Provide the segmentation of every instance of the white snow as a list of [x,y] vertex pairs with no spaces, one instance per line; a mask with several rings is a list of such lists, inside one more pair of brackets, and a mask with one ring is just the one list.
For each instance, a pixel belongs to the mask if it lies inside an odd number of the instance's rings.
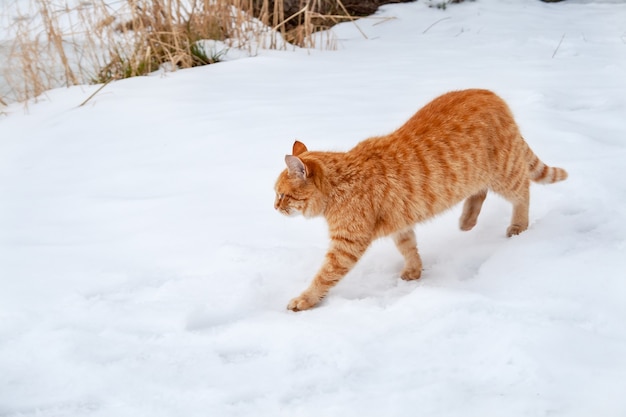
[[[0,417],[131,416],[291,416],[589,416],[618,417],[626,415],[626,12],[625,2],[569,0],[551,4],[527,0],[479,0],[436,10],[421,2],[383,7],[375,17],[357,22],[369,39],[364,39],[352,23],[336,27],[340,51],[261,52],[259,56],[183,71],[110,83],[83,107],[78,107],[98,86],[53,90],[27,108],[12,104],[0,118]],[[398,279],[403,260],[389,239],[377,241],[350,274],[313,310],[293,314],[284,307],[307,286],[325,254],[327,236],[324,221],[284,217],[273,210],[273,185],[295,138],[318,150],[347,150],[364,138],[392,131],[429,100],[446,91],[472,87],[491,88],[508,101],[528,142],[546,163],[567,169],[570,176],[564,183],[531,187],[531,229],[516,238],[504,238],[512,207],[491,193],[475,229],[466,233],[457,230],[458,208],[416,228],[425,268],[422,279],[410,283]]]

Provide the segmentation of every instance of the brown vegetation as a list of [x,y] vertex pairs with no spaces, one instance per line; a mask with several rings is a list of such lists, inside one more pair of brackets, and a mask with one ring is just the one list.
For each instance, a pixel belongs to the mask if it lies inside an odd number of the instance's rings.
[[[259,47],[279,49],[292,45],[308,48],[335,49],[332,33],[320,31],[342,22],[373,13],[380,4],[401,2],[405,0],[130,0],[120,3],[112,3],[102,0],[80,3],[76,6],[61,5],[45,0],[32,0],[27,9],[21,11],[11,24],[13,42],[9,46],[9,68],[3,75],[11,88],[10,96],[16,100],[23,101],[41,94],[49,88],[87,83],[98,83],[150,73],[165,65],[168,69],[186,68],[218,62],[228,47],[244,48],[253,55]],[[222,49],[208,49],[203,40],[223,41]]]

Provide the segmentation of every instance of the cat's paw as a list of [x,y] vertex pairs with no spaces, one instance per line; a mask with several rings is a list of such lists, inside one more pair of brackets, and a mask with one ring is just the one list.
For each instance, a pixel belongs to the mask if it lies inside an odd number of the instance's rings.
[[459,224],[460,230],[464,231],[468,231],[472,229],[476,226],[477,222],[477,219],[470,219],[461,217]]
[[520,225],[515,224],[511,224],[507,229],[506,237],[511,237],[515,235],[518,235],[527,229],[527,227],[524,227]]
[[303,294],[291,300],[286,308],[295,312],[309,309],[315,306],[320,300],[313,300],[305,294]]
[[421,265],[418,267],[406,268],[402,271],[400,275],[402,279],[407,281],[419,279],[421,275],[422,269]]

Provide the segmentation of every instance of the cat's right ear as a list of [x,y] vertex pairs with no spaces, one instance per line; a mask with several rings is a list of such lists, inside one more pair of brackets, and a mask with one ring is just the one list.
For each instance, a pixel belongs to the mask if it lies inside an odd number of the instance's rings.
[[304,152],[307,152],[308,150],[306,146],[301,142],[296,140],[293,145],[292,154],[292,155],[297,156]]
[[293,174],[300,179],[304,180],[307,176],[307,172],[306,167],[302,160],[296,156],[292,155],[286,155],[285,160],[288,170],[289,174]]

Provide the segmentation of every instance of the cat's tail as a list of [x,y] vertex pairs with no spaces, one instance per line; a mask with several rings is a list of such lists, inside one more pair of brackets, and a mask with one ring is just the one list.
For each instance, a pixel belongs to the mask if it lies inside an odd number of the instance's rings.
[[553,183],[567,179],[568,175],[567,171],[558,167],[551,167],[542,162],[534,152],[527,146],[526,158],[529,165],[530,178],[531,180],[539,183],[548,184]]

